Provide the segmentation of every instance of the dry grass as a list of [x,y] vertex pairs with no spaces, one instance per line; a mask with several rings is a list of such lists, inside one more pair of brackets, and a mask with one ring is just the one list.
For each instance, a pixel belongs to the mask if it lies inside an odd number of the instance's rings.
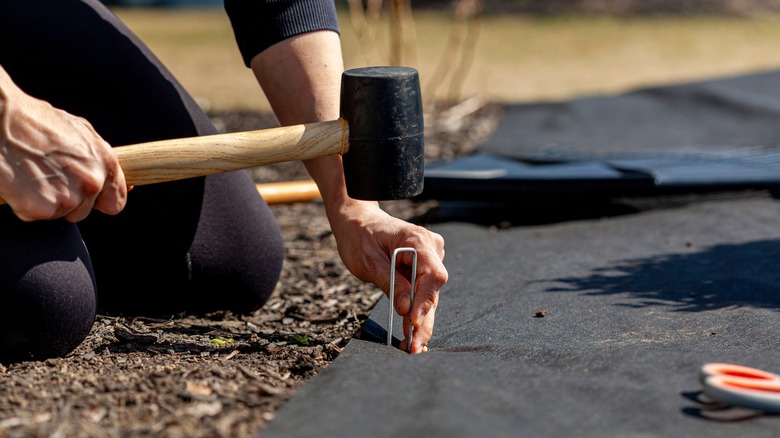
[[[434,77],[435,69],[444,57],[457,59],[458,53],[444,53],[453,23],[452,14],[445,12],[416,11],[415,16],[416,47],[407,64],[419,68],[426,98],[431,99],[434,84],[438,98],[454,90],[459,99],[481,93],[499,101],[556,100],[576,95],[617,92],[640,86],[749,72],[780,67],[780,16],[762,16],[749,19],[710,17],[663,19],[635,19],[570,17],[538,18],[507,16],[489,16],[482,19],[472,63],[461,86],[451,86],[448,77]],[[268,105],[250,73],[241,62],[227,18],[221,9],[201,11],[163,10],[117,10],[118,14],[140,35],[194,95],[209,102],[214,109],[267,109]],[[342,42],[347,68],[387,63],[389,50],[388,23],[383,20],[377,28],[378,40],[372,51],[361,46],[347,14],[342,13]]]

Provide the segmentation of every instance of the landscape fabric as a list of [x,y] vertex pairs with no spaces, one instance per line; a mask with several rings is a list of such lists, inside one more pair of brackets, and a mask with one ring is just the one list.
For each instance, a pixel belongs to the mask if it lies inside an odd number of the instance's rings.
[[[394,437],[401,436],[469,437],[480,436],[773,436],[780,425],[779,417],[746,409],[715,404],[703,396],[698,371],[707,362],[730,362],[780,373],[780,202],[757,180],[758,189],[699,194],[646,196],[617,209],[618,200],[563,202],[550,214],[539,214],[552,203],[524,202],[523,195],[430,222],[429,227],[445,237],[449,281],[441,292],[435,330],[426,354],[410,355],[386,345],[387,299],[380,300],[365,325],[362,338],[350,340],[340,357],[305,385],[262,432],[263,437],[350,436]],[[495,134],[477,149],[477,153],[516,159],[558,160],[611,159],[622,154],[675,154],[688,148],[772,153],[780,143],[780,72],[769,72],[645,89],[616,96],[585,97],[557,103],[509,105]],[[452,195],[441,205],[457,211],[458,199]],[[400,317],[392,331],[400,338]],[[481,216],[490,213],[490,225]]]

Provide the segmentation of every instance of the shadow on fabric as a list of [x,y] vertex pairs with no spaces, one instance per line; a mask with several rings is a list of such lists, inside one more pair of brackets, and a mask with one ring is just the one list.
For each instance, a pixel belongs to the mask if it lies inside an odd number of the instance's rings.
[[573,196],[521,197],[511,202],[487,201],[444,201],[424,213],[409,219],[412,223],[423,224],[437,224],[449,222],[465,222],[477,225],[504,228],[523,226],[545,225],[582,220],[617,217],[638,214],[649,211],[675,209],[705,202],[720,202],[738,199],[763,198],[769,197],[780,200],[780,191],[760,190],[693,192],[647,196],[625,197],[605,197],[582,194]]
[[588,277],[566,277],[555,279],[566,286],[548,289],[548,292],[583,292],[588,295],[629,294],[639,299],[622,305],[629,307],[636,307],[665,305],[675,307],[675,311],[688,312],[712,310],[731,306],[780,309],[780,272],[777,268],[777,262],[780,258],[780,240],[765,240],[739,244],[724,244],[711,247],[695,253],[666,255],[642,259],[627,260],[618,265],[596,269]]

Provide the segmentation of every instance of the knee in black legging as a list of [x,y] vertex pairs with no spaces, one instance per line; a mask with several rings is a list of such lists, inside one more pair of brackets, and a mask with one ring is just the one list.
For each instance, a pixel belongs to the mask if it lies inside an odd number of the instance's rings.
[[254,183],[246,172],[231,172],[207,176],[204,180],[193,180],[142,187],[134,190],[125,212],[116,216],[91,218],[80,225],[93,259],[99,290],[99,311],[127,315],[168,316],[183,313],[201,313],[227,310],[237,313],[248,313],[262,306],[272,294],[279,278],[284,257],[284,246],[280,229],[270,209],[258,195]]
[[0,280],[0,362],[5,363],[33,359],[37,360],[62,356],[70,352],[82,342],[91,329],[95,318],[96,290],[89,260],[76,228],[71,224],[48,223],[22,224],[1,216],[0,223],[4,229],[0,233]]
[[198,293],[193,295],[200,299],[204,310],[223,307],[238,313],[247,313],[260,307],[270,298],[280,276],[284,258],[284,244],[280,229],[268,206],[258,198],[254,184],[246,173],[214,175],[207,180],[207,188],[197,233],[190,250],[193,283],[197,285]]

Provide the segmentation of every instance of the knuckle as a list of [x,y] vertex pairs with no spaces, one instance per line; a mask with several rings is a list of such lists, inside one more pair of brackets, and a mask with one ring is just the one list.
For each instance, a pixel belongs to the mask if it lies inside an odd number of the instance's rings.
[[59,194],[50,208],[54,211],[58,211],[62,212],[66,214],[71,211],[78,207],[81,203],[80,199],[72,193],[67,193]]
[[80,189],[83,194],[87,197],[93,197],[100,193],[103,188],[103,181],[96,177],[89,177],[80,182]]
[[446,268],[442,267],[441,269],[433,274],[433,280],[435,287],[436,285],[437,290],[444,286],[447,282],[449,278],[449,274]]

